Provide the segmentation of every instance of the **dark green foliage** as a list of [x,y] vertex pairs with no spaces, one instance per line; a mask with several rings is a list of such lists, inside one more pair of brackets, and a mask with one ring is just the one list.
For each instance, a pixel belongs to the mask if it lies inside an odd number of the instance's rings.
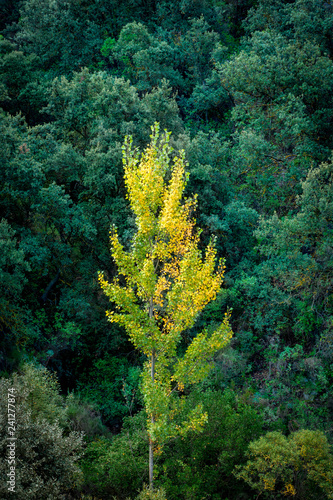
[[289,2],[284,0],[259,0],[257,8],[251,10],[250,14],[244,26],[247,32],[250,33],[259,30],[273,29],[281,32],[289,38],[293,38],[299,42],[309,41],[319,45],[324,50],[328,50],[331,54],[333,49],[332,40],[332,32],[333,14],[332,5],[324,0],[298,0]]
[[101,42],[100,28],[91,20],[85,19],[78,15],[79,1],[67,2],[63,0],[26,0],[22,5],[20,12],[21,16],[19,22],[20,29],[16,35],[16,39],[19,45],[29,53],[33,53],[39,56],[43,67],[56,74],[69,73],[78,69],[82,66],[87,66],[96,61],[95,57],[98,53]]
[[39,121],[39,111],[44,103],[43,86],[39,83],[43,76],[40,67],[40,60],[35,54],[27,55],[14,44],[0,36],[0,104],[3,109],[13,114],[21,111],[29,123],[34,123]]
[[201,83],[199,83],[195,86],[191,95],[185,103],[185,111],[189,119],[194,119],[199,118],[206,121],[210,120],[215,121],[222,120],[225,113],[231,108],[231,100],[225,88],[221,85],[221,81],[216,71],[213,71],[211,75]]
[[[162,486],[166,493],[167,498],[171,500],[179,498],[190,499],[198,499],[205,495],[210,498],[223,499],[238,493],[242,487],[232,478],[231,473],[236,464],[245,463],[245,450],[249,442],[259,436],[262,428],[262,421],[256,410],[246,402],[246,397],[240,399],[231,391],[224,393],[208,391],[207,392],[194,394],[188,400],[188,411],[200,400],[208,412],[209,420],[201,434],[193,434],[187,439],[178,438],[163,448],[163,453],[157,457],[157,487]],[[141,412],[131,419],[125,419],[121,434],[110,440],[100,439],[91,443],[88,447],[82,464],[88,485],[95,485],[99,494],[115,495],[119,498],[134,497],[136,492],[147,479],[145,460],[148,445],[145,427],[145,414]]]
[[[132,134],[135,148],[143,149],[149,141],[150,127],[155,122],[172,133],[173,155],[184,149],[188,166],[187,198],[197,194],[196,218],[203,247],[214,237],[219,256],[226,258],[225,288],[184,336],[182,347],[202,328],[212,329],[222,320],[227,308],[232,308],[233,343],[215,356],[213,372],[200,391],[190,395],[193,402],[204,402],[211,416],[203,434],[171,442],[156,459],[159,468],[157,497],[191,499],[221,500],[251,497],[250,485],[232,477],[233,466],[245,464],[246,447],[263,434],[257,411],[261,411],[265,432],[320,432],[325,432],[332,441],[331,421],[333,416],[332,367],[333,344],[332,235],[333,226],[332,173],[333,79],[332,2],[324,0],[74,0],[4,0],[0,2],[0,283],[0,373],[7,377],[27,359],[34,359],[58,373],[63,392],[76,389],[67,399],[67,411],[55,387],[40,398],[33,417],[25,414],[29,402],[22,402],[22,424],[26,433],[26,463],[32,465],[30,441],[38,430],[41,444],[51,437],[61,451],[64,438],[71,430],[84,431],[89,445],[83,462],[85,477],[82,498],[147,497],[153,494],[142,487],[147,481],[145,416],[140,412],[140,397],[137,390],[142,361],[132,349],[122,329],[105,321],[107,305],[97,282],[97,272],[103,268],[109,281],[118,273],[109,251],[108,229],[115,223],[124,247],[129,247],[135,229],[123,183],[122,147],[125,135]],[[330,497],[313,483],[296,494],[303,499]],[[49,419],[48,406],[60,418],[61,428],[51,419],[43,432],[37,416]],[[54,491],[41,495],[60,498],[64,492],[58,485]],[[29,374],[22,375],[32,384],[46,376]],[[54,464],[54,452],[46,446],[49,464]],[[286,449],[293,439],[279,435]],[[261,494],[273,498],[268,489]]]
[[127,360],[109,356],[101,359],[94,361],[93,366],[85,376],[80,377],[78,384],[78,389],[80,396],[95,404],[99,409],[104,419],[111,427],[116,424],[119,424],[124,416],[133,415],[137,410],[140,399],[139,388],[139,379],[141,368],[130,366]]
[[19,15],[19,9],[21,0],[2,0],[0,6],[0,30],[1,32],[8,27],[13,23],[17,22]]
[[1,295],[6,298],[20,296],[24,285],[27,280],[25,273],[31,269],[24,259],[25,255],[23,250],[19,245],[17,240],[15,237],[15,231],[11,228],[5,218],[0,221],[0,279]]
[[[2,478],[8,473],[8,414],[8,393],[15,407],[15,435],[16,439],[15,456],[15,492],[10,492],[11,498],[18,499],[24,497],[28,499],[44,498],[55,499],[64,499],[69,491],[75,490],[81,482],[82,474],[77,464],[82,452],[82,434],[72,431],[66,437],[62,427],[66,421],[66,409],[62,399],[59,394],[57,384],[53,376],[44,369],[37,369],[30,365],[26,365],[20,375],[16,374],[10,379],[1,379],[0,445],[1,449],[0,469]],[[8,483],[3,479],[0,486],[1,498],[8,498]],[[9,392],[10,388],[15,388],[14,392]]]
[[144,483],[148,482],[148,472],[146,464],[146,457],[148,446],[147,433],[145,427],[146,415],[142,412],[130,419],[128,417],[124,422],[121,434],[110,439],[101,438],[92,442],[87,446],[84,457],[81,462],[85,483],[90,490],[105,498],[109,498],[115,495],[120,499],[124,499],[128,497],[134,498]]
[[198,499],[204,496],[217,499],[234,498],[242,489],[240,485],[232,479],[231,473],[235,465],[244,462],[244,453],[249,442],[256,436],[260,435],[262,428],[262,421],[256,410],[246,402],[246,395],[243,399],[236,396],[232,391],[228,391],[223,394],[219,392],[208,391],[204,393],[193,394],[190,405],[199,399],[204,405],[208,413],[208,422],[200,435],[193,435],[187,439],[178,439],[166,446],[164,453],[166,458],[161,457],[161,463],[159,467],[159,483],[166,489],[167,497],[171,500],[179,498],[190,499]]
[[107,436],[109,433],[108,429],[102,422],[100,412],[89,402],[82,400],[77,394],[71,393],[66,397],[66,412],[68,419],[65,428],[66,431],[76,431],[84,433],[84,438],[87,440],[101,436]]
[[331,97],[331,87],[333,68],[331,60],[312,42],[307,41],[302,44],[298,41],[290,40],[273,30],[254,33],[241,52],[221,67],[221,76],[224,83],[233,92],[237,104],[233,110],[233,118],[237,127],[231,162],[232,174],[235,178],[241,193],[247,194],[252,192],[251,202],[264,211],[282,210],[286,213],[294,208],[295,198],[300,180],[304,177],[312,162],[327,158],[328,148],[332,147],[327,129],[331,126],[333,109]]

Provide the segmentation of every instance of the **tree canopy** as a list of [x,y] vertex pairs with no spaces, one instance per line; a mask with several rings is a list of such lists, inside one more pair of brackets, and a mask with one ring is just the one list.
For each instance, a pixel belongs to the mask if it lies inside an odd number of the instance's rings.
[[[26,363],[54,374],[59,382],[59,397],[50,400],[44,384],[45,404],[61,413],[67,404],[67,418],[49,425],[40,445],[54,439],[54,450],[61,450],[72,429],[85,432],[83,456],[73,441],[71,470],[82,469],[80,486],[58,479],[62,467],[48,468],[49,475],[34,475],[48,485],[57,470],[57,498],[87,500],[117,498],[121,500],[150,497],[188,500],[291,496],[304,500],[329,499],[333,411],[332,186],[333,49],[332,42],[333,7],[329,0],[31,0],[3,0],[0,4],[0,382],[5,389],[8,380],[27,385]],[[146,445],[150,435],[154,459],[154,492],[147,488]],[[299,467],[299,447],[317,441],[316,457]],[[268,456],[275,473],[260,472],[261,453],[272,442],[275,447]],[[41,424],[27,416],[22,421],[31,436]],[[275,457],[284,457],[294,474],[275,468]],[[325,449],[326,456],[319,469],[323,482],[310,472]],[[49,451],[37,460],[57,460]],[[33,451],[33,440],[27,438],[27,450]],[[164,133],[150,131],[155,122]],[[152,353],[154,357],[154,382],[151,376]],[[264,479],[273,487],[265,490]]]

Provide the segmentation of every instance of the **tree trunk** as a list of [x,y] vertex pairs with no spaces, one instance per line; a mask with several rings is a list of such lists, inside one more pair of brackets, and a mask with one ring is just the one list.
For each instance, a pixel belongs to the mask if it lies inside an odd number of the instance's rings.
[[[153,448],[153,441],[149,435],[149,481],[150,489],[153,490],[153,469],[154,465]],[[154,381],[155,363],[155,352],[153,349],[151,360],[151,375],[152,381]],[[152,414],[151,419],[151,423],[154,424],[154,417]]]
[[149,436],[149,485],[151,490],[153,490],[153,469],[154,465],[153,448],[153,442],[151,438]]
[[[151,490],[153,490],[153,470],[154,466],[153,447],[154,444],[152,439],[150,435],[149,437],[149,485]],[[152,350],[151,363],[151,375],[152,381],[154,384],[155,366],[155,349]],[[149,315],[150,320],[153,316],[153,300],[152,297],[150,300]],[[154,415],[152,415],[151,418],[151,423],[154,424]]]

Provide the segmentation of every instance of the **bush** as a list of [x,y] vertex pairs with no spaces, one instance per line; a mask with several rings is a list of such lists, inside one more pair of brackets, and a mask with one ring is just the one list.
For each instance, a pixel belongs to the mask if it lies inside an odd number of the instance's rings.
[[96,438],[96,436],[107,435],[109,434],[109,430],[102,422],[100,412],[91,404],[87,401],[83,400],[77,395],[70,393],[66,399],[68,422],[66,428],[73,431],[79,431],[83,432],[86,438],[91,439]]
[[241,482],[235,481],[231,474],[236,464],[245,463],[248,444],[262,433],[262,419],[255,409],[246,402],[246,395],[238,396],[234,391],[228,390],[222,392],[209,390],[203,393],[192,394],[189,401],[190,405],[195,405],[197,400],[201,401],[208,414],[208,422],[201,433],[189,435],[187,439],[178,438],[166,445],[158,467],[159,475],[157,483],[165,488],[168,500],[195,500],[206,498],[222,499],[229,498],[236,498],[243,488]]
[[130,366],[129,362],[125,359],[120,359],[110,356],[105,356],[105,358],[94,361],[93,366],[87,375],[81,377],[78,383],[78,390],[81,400],[85,399],[98,408],[102,415],[105,422],[110,426],[120,423],[123,417],[130,415],[138,409],[139,399],[139,382],[141,370],[137,367]]
[[165,495],[165,491],[161,488],[152,490],[150,489],[146,486],[145,485],[143,489],[140,493],[136,498],[136,500],[167,500],[166,496]]
[[297,499],[333,499],[333,458],[329,451],[329,446],[325,436],[321,431],[300,430],[293,433],[287,438],[279,432],[270,432],[250,444],[248,454],[250,458],[246,465],[236,467],[235,477],[244,481],[261,494],[265,492],[273,492],[280,493],[281,497],[290,495]]
[[91,442],[86,448],[84,457],[81,462],[81,466],[84,474],[84,481],[89,493],[95,494],[99,497],[110,499],[114,496],[119,500],[129,497],[134,498],[142,487],[143,483],[148,480],[148,438],[145,426],[146,422],[146,414],[141,412],[133,417],[125,418],[123,427],[120,434],[109,439],[102,437]]
[[[185,411],[189,412],[200,400],[208,414],[208,422],[200,434],[192,433],[185,438],[179,437],[170,441],[156,456],[156,471],[154,495],[161,495],[153,498],[162,499],[164,490],[168,500],[194,500],[205,498],[223,499],[227,497],[235,499],[243,487],[241,481],[235,481],[231,473],[235,465],[246,462],[246,450],[249,443],[260,435],[262,428],[262,420],[255,410],[246,401],[246,396],[239,397],[232,391],[208,391],[190,394]],[[118,500],[131,498],[148,499],[152,493],[146,489],[142,489],[143,483],[148,481],[148,438],[146,428],[147,414],[143,411],[133,417],[125,419],[121,433],[110,440],[103,438],[94,441],[87,446],[85,456],[81,463],[85,478],[85,483],[89,493],[108,500],[115,496]],[[140,497],[136,496],[141,489]]]
[[[59,392],[57,383],[45,368],[38,368],[26,364],[21,374],[14,374],[10,379],[0,378],[0,477],[6,477],[10,470],[10,465],[15,467],[15,490],[10,492],[10,498],[17,500],[25,499],[30,500],[58,500],[68,498],[69,492],[75,490],[82,480],[82,474],[77,464],[82,448],[82,433],[71,432],[66,437],[60,423],[65,424],[66,416],[66,410]],[[15,424],[9,427],[8,418],[8,402],[14,405],[15,411]],[[8,464],[9,442],[15,442],[15,464]],[[0,483],[0,498],[8,498],[8,483],[2,479]],[[8,441],[9,432],[13,432],[16,441]]]

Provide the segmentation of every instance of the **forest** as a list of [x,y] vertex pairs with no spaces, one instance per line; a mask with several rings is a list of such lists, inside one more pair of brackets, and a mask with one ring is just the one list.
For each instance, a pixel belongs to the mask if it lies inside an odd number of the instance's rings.
[[0,0],[0,500],[256,500],[333,500],[333,94],[333,0]]

